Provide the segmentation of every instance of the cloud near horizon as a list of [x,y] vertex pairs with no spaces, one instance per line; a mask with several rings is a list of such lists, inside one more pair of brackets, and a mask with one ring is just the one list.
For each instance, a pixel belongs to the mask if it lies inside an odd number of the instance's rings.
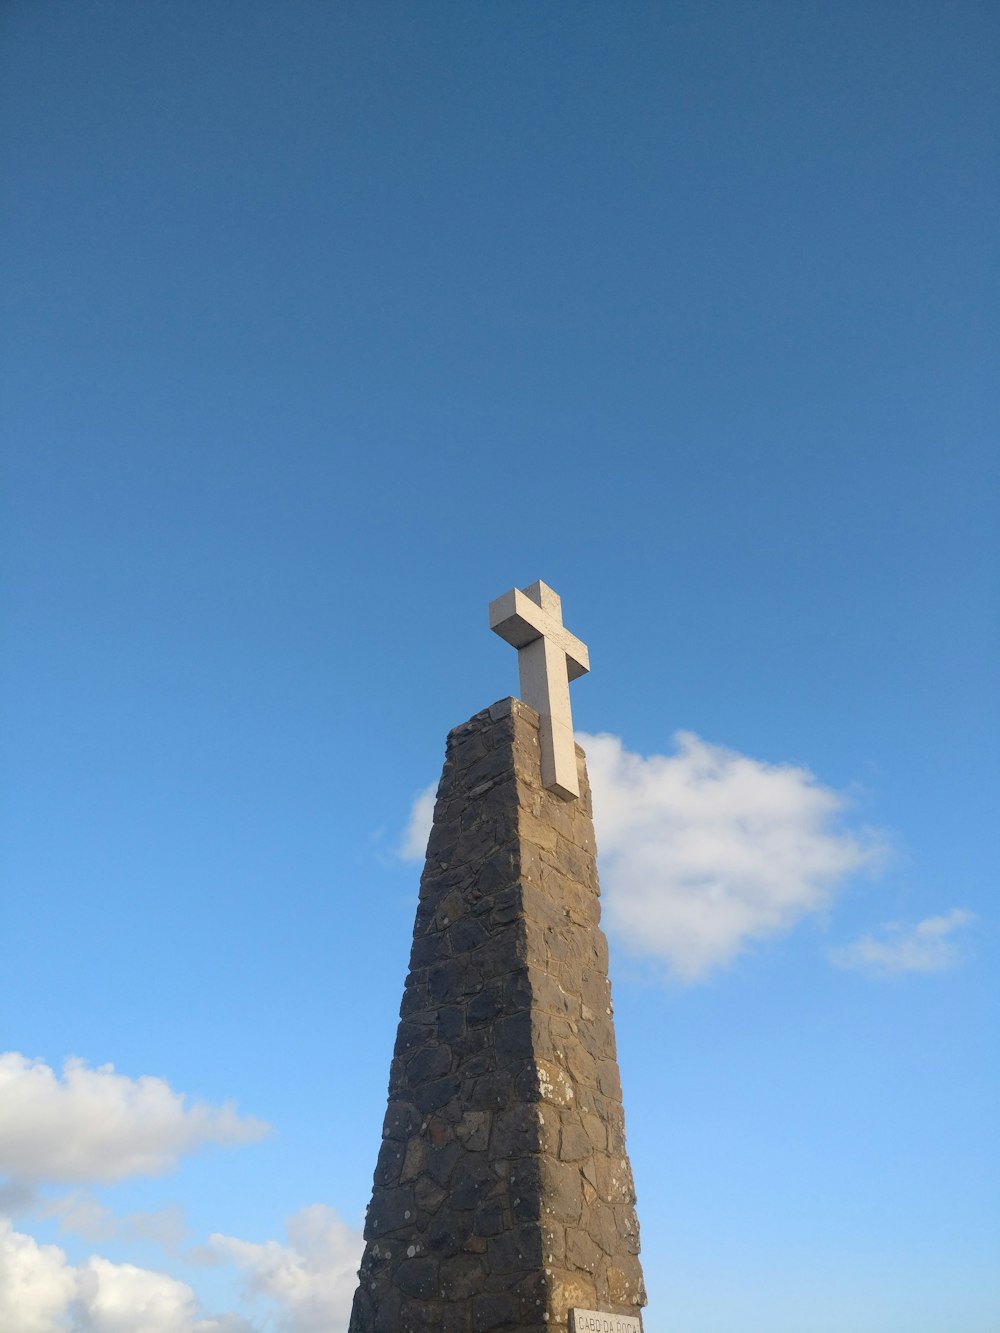
[[247,1297],[262,1297],[276,1306],[277,1326],[283,1333],[327,1333],[331,1329],[347,1327],[363,1248],[362,1233],[344,1223],[333,1209],[320,1203],[302,1208],[286,1221],[287,1245],[274,1241],[255,1243],[219,1234],[211,1236],[207,1249],[223,1261],[233,1262],[245,1273],[244,1288]]
[[117,1264],[94,1255],[79,1265],[72,1265],[58,1246],[38,1243],[32,1236],[14,1230],[8,1219],[0,1218],[0,1326],[4,1333],[102,1333],[254,1333],[253,1326],[236,1314],[200,1318],[193,1290],[184,1283],[165,1274],[127,1264]]
[[[607,924],[633,953],[664,962],[672,975],[688,983],[701,980],[763,939],[784,933],[804,917],[826,911],[843,883],[853,874],[877,868],[887,855],[886,839],[876,830],[849,830],[842,824],[850,802],[845,795],[820,784],[809,770],[799,765],[767,763],[705,741],[689,731],[675,735],[676,753],[646,757],[628,751],[616,735],[577,733],[588,759]],[[434,787],[420,792],[411,811],[402,853],[410,860],[423,856],[433,811]]]
[[[258,1322],[232,1312],[206,1316],[200,1309],[193,1289],[184,1282],[165,1273],[95,1256],[73,1266],[60,1246],[39,1243],[34,1237],[14,1229],[9,1220],[0,1216],[0,1328],[5,1333],[165,1333],[256,1333]],[[304,1207],[287,1220],[287,1245],[272,1240],[260,1244],[214,1234],[206,1248],[190,1257],[213,1263],[231,1263],[244,1272],[244,1294],[252,1300],[264,1298],[279,1333],[321,1333],[347,1326],[363,1244],[361,1233],[343,1222],[332,1208],[319,1204]]]
[[[63,1230],[74,1231],[90,1239],[147,1238],[168,1245],[184,1232],[179,1210],[167,1208],[155,1213],[133,1213],[122,1220],[80,1188],[43,1204],[37,1194],[41,1185],[107,1183],[166,1172],[179,1158],[208,1144],[235,1145],[259,1141],[270,1129],[262,1121],[239,1115],[231,1103],[215,1106],[191,1101],[157,1077],[128,1078],[107,1065],[91,1068],[79,1059],[66,1060],[60,1075],[44,1061],[11,1051],[0,1054],[0,1183],[9,1206],[19,1209],[39,1205],[43,1214],[57,1218]],[[5,1333],[175,1333],[253,1333],[251,1325],[236,1315],[202,1318],[192,1289],[167,1274],[94,1256],[74,1266],[58,1246],[41,1244],[0,1216],[0,1328]]]
[[976,921],[975,913],[957,907],[946,914],[928,917],[912,925],[902,922],[889,922],[882,926],[879,934],[868,933],[849,945],[829,951],[829,957],[838,967],[862,971],[874,976],[886,977],[912,973],[930,973],[946,971],[963,961],[959,943],[950,936]]
[[[5,1192],[13,1207],[33,1207],[88,1240],[152,1239],[177,1256],[186,1227],[177,1206],[119,1217],[82,1188],[48,1201],[39,1197],[38,1187],[60,1183],[111,1183],[136,1176],[161,1174],[183,1156],[207,1144],[234,1145],[255,1142],[270,1130],[262,1121],[239,1115],[231,1103],[215,1106],[193,1102],[156,1077],[127,1078],[108,1065],[90,1069],[80,1060],[67,1060],[61,1078],[44,1062],[11,1051],[0,1055],[0,1172],[10,1179]],[[60,1246],[41,1243],[0,1215],[0,1331],[8,1333],[255,1333],[259,1323],[235,1313],[205,1315],[191,1287],[169,1274],[93,1255],[80,1264],[71,1264]],[[267,1301],[274,1328],[284,1333],[313,1333],[346,1325],[362,1249],[362,1234],[344,1223],[331,1207],[315,1203],[288,1218],[286,1241],[256,1243],[216,1233],[205,1246],[184,1252],[186,1261],[233,1265],[242,1272],[245,1297]]]

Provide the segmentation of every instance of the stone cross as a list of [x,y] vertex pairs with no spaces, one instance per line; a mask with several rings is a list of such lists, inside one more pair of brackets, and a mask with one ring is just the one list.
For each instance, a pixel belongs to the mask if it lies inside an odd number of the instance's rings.
[[564,800],[572,800],[580,796],[569,694],[569,681],[589,672],[588,648],[562,626],[561,599],[547,584],[538,581],[523,590],[513,589],[489,604],[490,628],[518,650],[521,699],[540,715],[541,778],[543,786]]

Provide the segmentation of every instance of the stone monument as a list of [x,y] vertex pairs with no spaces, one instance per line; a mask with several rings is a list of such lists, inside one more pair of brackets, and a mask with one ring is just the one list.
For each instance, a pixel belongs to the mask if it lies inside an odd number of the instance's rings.
[[590,669],[586,647],[563,627],[559,596],[542,582],[503,595],[489,607],[491,628],[518,648],[522,698],[499,701],[450,733],[420,887],[413,941],[390,1077],[388,1101],[349,1333],[543,1333],[639,1333],[645,1300],[632,1176],[628,1160],[596,866],[591,801],[583,751],[573,741],[568,682]]

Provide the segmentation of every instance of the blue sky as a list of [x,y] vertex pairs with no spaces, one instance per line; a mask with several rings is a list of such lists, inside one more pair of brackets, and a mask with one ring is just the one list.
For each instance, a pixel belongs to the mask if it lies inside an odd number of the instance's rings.
[[572,687],[576,723],[591,747],[620,1050],[648,1289],[647,1333],[992,1333],[999,1325],[997,1107],[997,393],[998,13],[992,4],[232,4],[9,1],[0,13],[0,118],[4,606],[4,929],[0,1095],[0,1313],[11,1333],[306,1333],[339,1326],[376,1153],[420,865],[400,856],[415,799],[438,776],[446,730],[516,687],[515,654],[487,630],[487,601],[541,577],[561,592],[568,627],[590,645],[593,673]]

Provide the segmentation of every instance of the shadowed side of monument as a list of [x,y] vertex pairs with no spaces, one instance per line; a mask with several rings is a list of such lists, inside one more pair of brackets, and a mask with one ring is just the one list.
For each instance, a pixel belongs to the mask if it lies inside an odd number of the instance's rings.
[[350,1326],[351,1333],[487,1333],[494,1329],[566,1332],[570,1308],[595,1308],[636,1316],[644,1300],[631,1172],[625,1150],[623,1115],[598,887],[590,797],[582,751],[576,751],[581,797],[570,803],[541,785],[538,714],[519,701],[508,698],[450,733],[428,849],[390,1079],[388,1106],[365,1231],[366,1244]]

